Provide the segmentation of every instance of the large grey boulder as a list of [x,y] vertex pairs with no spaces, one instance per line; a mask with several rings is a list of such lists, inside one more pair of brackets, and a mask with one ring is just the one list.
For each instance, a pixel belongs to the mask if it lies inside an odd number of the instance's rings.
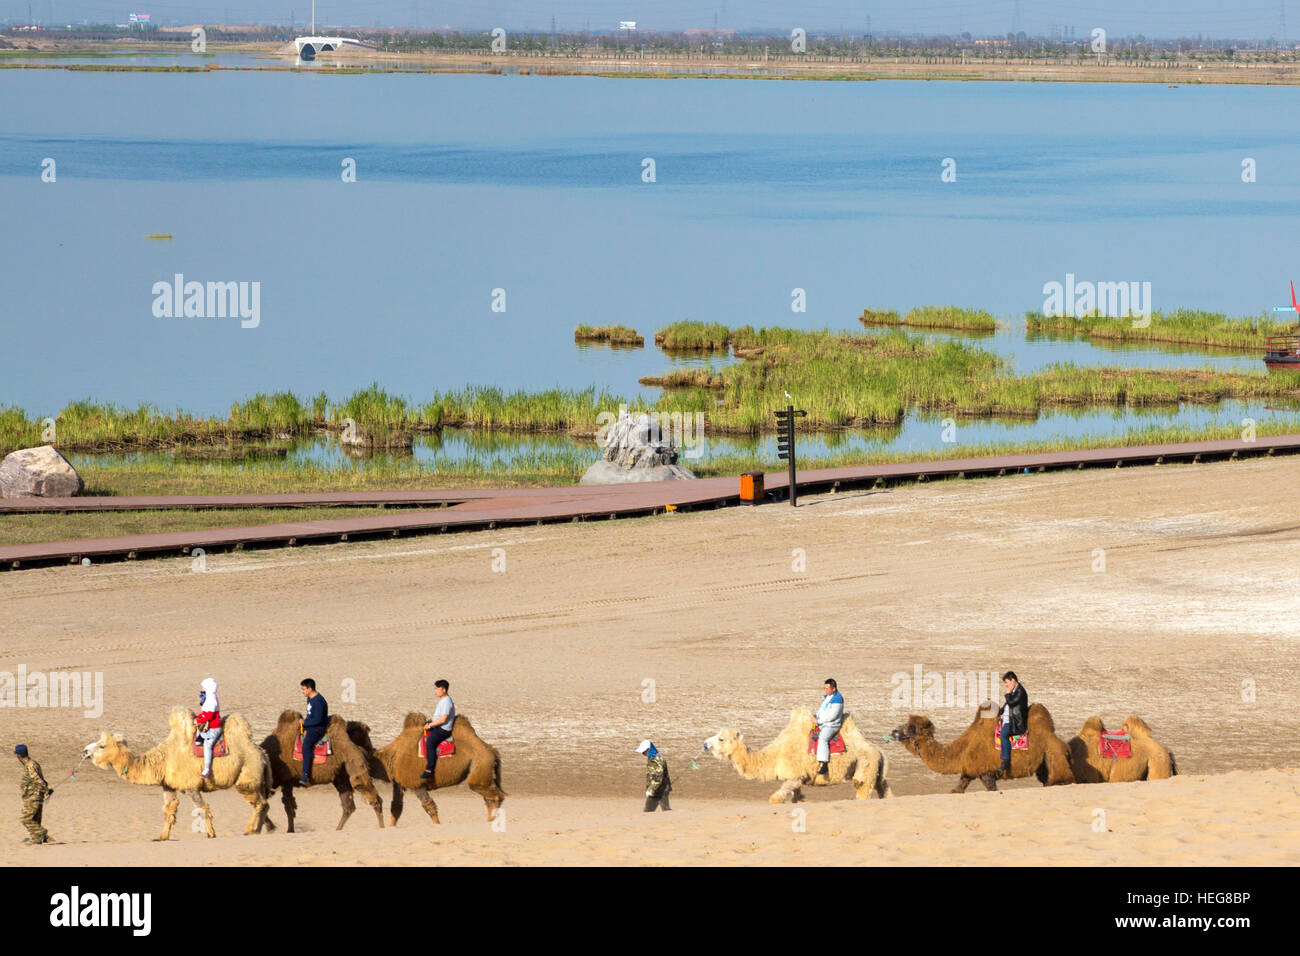
[[675,443],[670,437],[666,441],[660,432],[657,421],[645,413],[635,416],[621,411],[619,418],[609,429],[605,436],[602,457],[585,472],[579,484],[585,485],[656,481],[695,478],[693,473],[677,464],[678,455]]
[[33,496],[48,497],[69,497],[82,493],[84,482],[74,468],[54,447],[47,445],[34,448],[16,450],[6,456],[0,464],[0,497],[8,498]]

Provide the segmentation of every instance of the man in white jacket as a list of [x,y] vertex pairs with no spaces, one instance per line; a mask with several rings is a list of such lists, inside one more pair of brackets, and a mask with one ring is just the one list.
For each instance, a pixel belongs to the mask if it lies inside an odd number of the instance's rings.
[[844,700],[838,691],[836,681],[832,678],[826,678],[823,687],[823,698],[815,717],[819,730],[816,752],[816,758],[819,762],[817,776],[828,776],[829,742],[839,731],[843,722],[844,708]]

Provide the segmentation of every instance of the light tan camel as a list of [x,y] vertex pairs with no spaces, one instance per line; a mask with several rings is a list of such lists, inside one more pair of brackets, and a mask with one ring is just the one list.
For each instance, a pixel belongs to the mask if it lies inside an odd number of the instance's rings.
[[401,731],[396,739],[381,749],[373,750],[366,726],[353,721],[348,724],[348,734],[359,747],[374,753],[369,765],[374,779],[390,781],[393,785],[390,807],[391,825],[396,826],[403,810],[403,794],[405,790],[413,791],[434,824],[440,823],[437,808],[429,791],[465,783],[484,799],[490,822],[507,794],[501,788],[501,760],[497,750],[479,738],[467,717],[458,714],[453,725],[452,737],[455,747],[455,754],[437,758],[434,781],[421,779],[426,759],[419,754],[418,745],[427,718],[423,713],[413,712],[407,714]]
[[260,833],[266,820],[271,782],[270,764],[264,751],[253,742],[250,727],[240,714],[231,714],[223,718],[223,732],[229,751],[227,755],[214,758],[210,777],[201,778],[203,757],[193,755],[192,745],[195,734],[194,716],[187,708],[177,707],[169,714],[170,734],[166,739],[142,755],[132,755],[122,734],[105,733],[82,751],[98,768],[113,769],[126,781],[136,784],[161,786],[163,791],[164,826],[158,841],[168,840],[176,820],[180,792],[188,793],[203,814],[207,837],[215,837],[212,811],[201,794],[234,787],[254,808],[244,834]]
[[[988,790],[996,790],[997,771],[1001,763],[1000,749],[994,745],[997,706],[987,701],[977,712],[974,720],[960,737],[945,746],[936,740],[933,722],[928,717],[917,715],[909,716],[907,723],[895,729],[891,735],[911,753],[919,756],[930,769],[941,774],[959,774],[959,782],[952,792],[963,793],[973,779],[979,778]],[[1044,786],[1074,783],[1068,746],[1056,735],[1052,716],[1042,704],[1032,704],[1027,713],[1028,750],[1012,750],[1009,778],[1037,777]]]
[[705,741],[704,749],[718,759],[730,761],[740,775],[746,779],[781,782],[781,786],[769,798],[770,804],[782,804],[788,799],[796,803],[803,799],[802,786],[852,783],[858,799],[893,796],[887,778],[887,762],[880,750],[862,736],[850,716],[845,716],[840,733],[847,747],[844,753],[831,755],[826,779],[816,778],[818,764],[815,754],[808,752],[808,741],[814,725],[813,715],[805,708],[795,708],[788,724],[772,742],[760,750],[750,750],[739,732],[733,729],[723,729]]
[[[335,829],[340,831],[356,807],[353,791],[358,791],[375,812],[381,829],[384,825],[382,802],[371,777],[369,763],[373,752],[360,746],[348,736],[348,723],[338,714],[331,716],[327,728],[332,752],[325,762],[311,765],[310,778],[313,784],[332,784],[338,793],[343,812]],[[292,756],[303,716],[296,711],[288,710],[281,713],[274,733],[267,737],[261,745],[269,758],[272,774],[272,790],[279,787],[288,822],[287,831],[293,833],[297,805],[293,791],[301,779],[302,761]],[[275,830],[275,825],[268,816],[266,823],[268,830]],[[365,735],[368,739],[368,727],[361,723]]]
[[1121,731],[1130,735],[1131,757],[1103,758],[1100,752],[1100,735],[1106,731],[1100,716],[1094,715],[1087,720],[1078,734],[1069,741],[1071,765],[1076,781],[1080,783],[1123,782],[1169,778],[1177,773],[1173,754],[1153,739],[1148,725],[1135,715],[1124,720]]

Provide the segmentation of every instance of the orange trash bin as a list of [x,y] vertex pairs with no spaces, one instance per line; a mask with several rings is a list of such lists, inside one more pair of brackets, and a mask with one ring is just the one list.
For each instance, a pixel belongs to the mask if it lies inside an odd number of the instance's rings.
[[765,498],[764,483],[764,472],[760,471],[744,473],[740,476],[740,499],[742,503],[754,505],[762,502]]

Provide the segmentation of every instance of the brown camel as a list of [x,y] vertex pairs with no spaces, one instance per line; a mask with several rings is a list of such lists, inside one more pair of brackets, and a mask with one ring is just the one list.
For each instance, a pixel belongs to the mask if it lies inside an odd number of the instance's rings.
[[187,708],[177,707],[169,715],[170,733],[166,739],[142,755],[131,754],[123,735],[106,732],[84,748],[82,755],[98,767],[113,769],[129,783],[161,786],[164,800],[164,826],[158,840],[167,841],[176,822],[180,791],[188,793],[203,815],[206,835],[215,838],[212,812],[201,793],[234,787],[254,809],[244,834],[260,833],[266,820],[272,774],[266,754],[252,742],[250,727],[240,714],[230,714],[223,719],[223,736],[230,753],[213,759],[211,776],[202,778],[203,757],[192,753],[195,731],[194,716]]
[[425,767],[425,758],[418,753],[419,739],[429,718],[422,713],[413,712],[406,715],[402,730],[396,739],[379,750],[373,750],[366,727],[355,722],[349,723],[348,733],[359,747],[372,750],[371,773],[375,780],[388,780],[394,785],[390,803],[391,825],[396,826],[403,809],[403,794],[405,790],[413,791],[434,824],[440,823],[436,805],[430,795],[430,790],[451,787],[464,782],[484,799],[490,822],[507,794],[501,789],[501,763],[498,751],[480,739],[465,716],[457,715],[453,727],[454,754],[437,758],[434,780],[420,779]]
[[[338,793],[343,812],[335,829],[340,831],[356,808],[353,791],[358,791],[375,812],[381,829],[384,825],[382,802],[371,777],[369,763],[373,752],[360,746],[349,737],[347,723],[337,714],[331,716],[326,731],[332,746],[332,752],[324,763],[312,764],[310,778],[313,784],[332,784]],[[294,831],[296,803],[293,791],[301,779],[302,761],[292,756],[303,715],[287,709],[280,714],[275,731],[263,741],[261,746],[269,758],[272,774],[272,789],[280,788],[290,834]],[[267,829],[274,831],[275,825],[267,816]]]
[[[912,753],[919,756],[930,769],[942,774],[959,774],[959,781],[953,793],[963,793],[973,779],[979,778],[988,790],[996,790],[997,771],[1001,763],[1001,752],[994,744],[997,711],[995,705],[986,702],[977,712],[974,720],[962,735],[948,745],[941,744],[935,739],[933,722],[925,716],[909,716],[907,723],[895,729],[891,736]],[[1032,704],[1027,713],[1028,750],[1012,750],[1010,778],[1036,777],[1045,786],[1074,783],[1068,746],[1055,733],[1054,723],[1047,709],[1041,704]]]
[[1106,731],[1101,718],[1094,715],[1085,722],[1080,732],[1069,741],[1071,765],[1076,781],[1081,783],[1126,782],[1169,778],[1177,773],[1173,754],[1153,739],[1148,725],[1135,715],[1124,720],[1121,731],[1130,735],[1131,756],[1111,758],[1100,756],[1100,735]]

